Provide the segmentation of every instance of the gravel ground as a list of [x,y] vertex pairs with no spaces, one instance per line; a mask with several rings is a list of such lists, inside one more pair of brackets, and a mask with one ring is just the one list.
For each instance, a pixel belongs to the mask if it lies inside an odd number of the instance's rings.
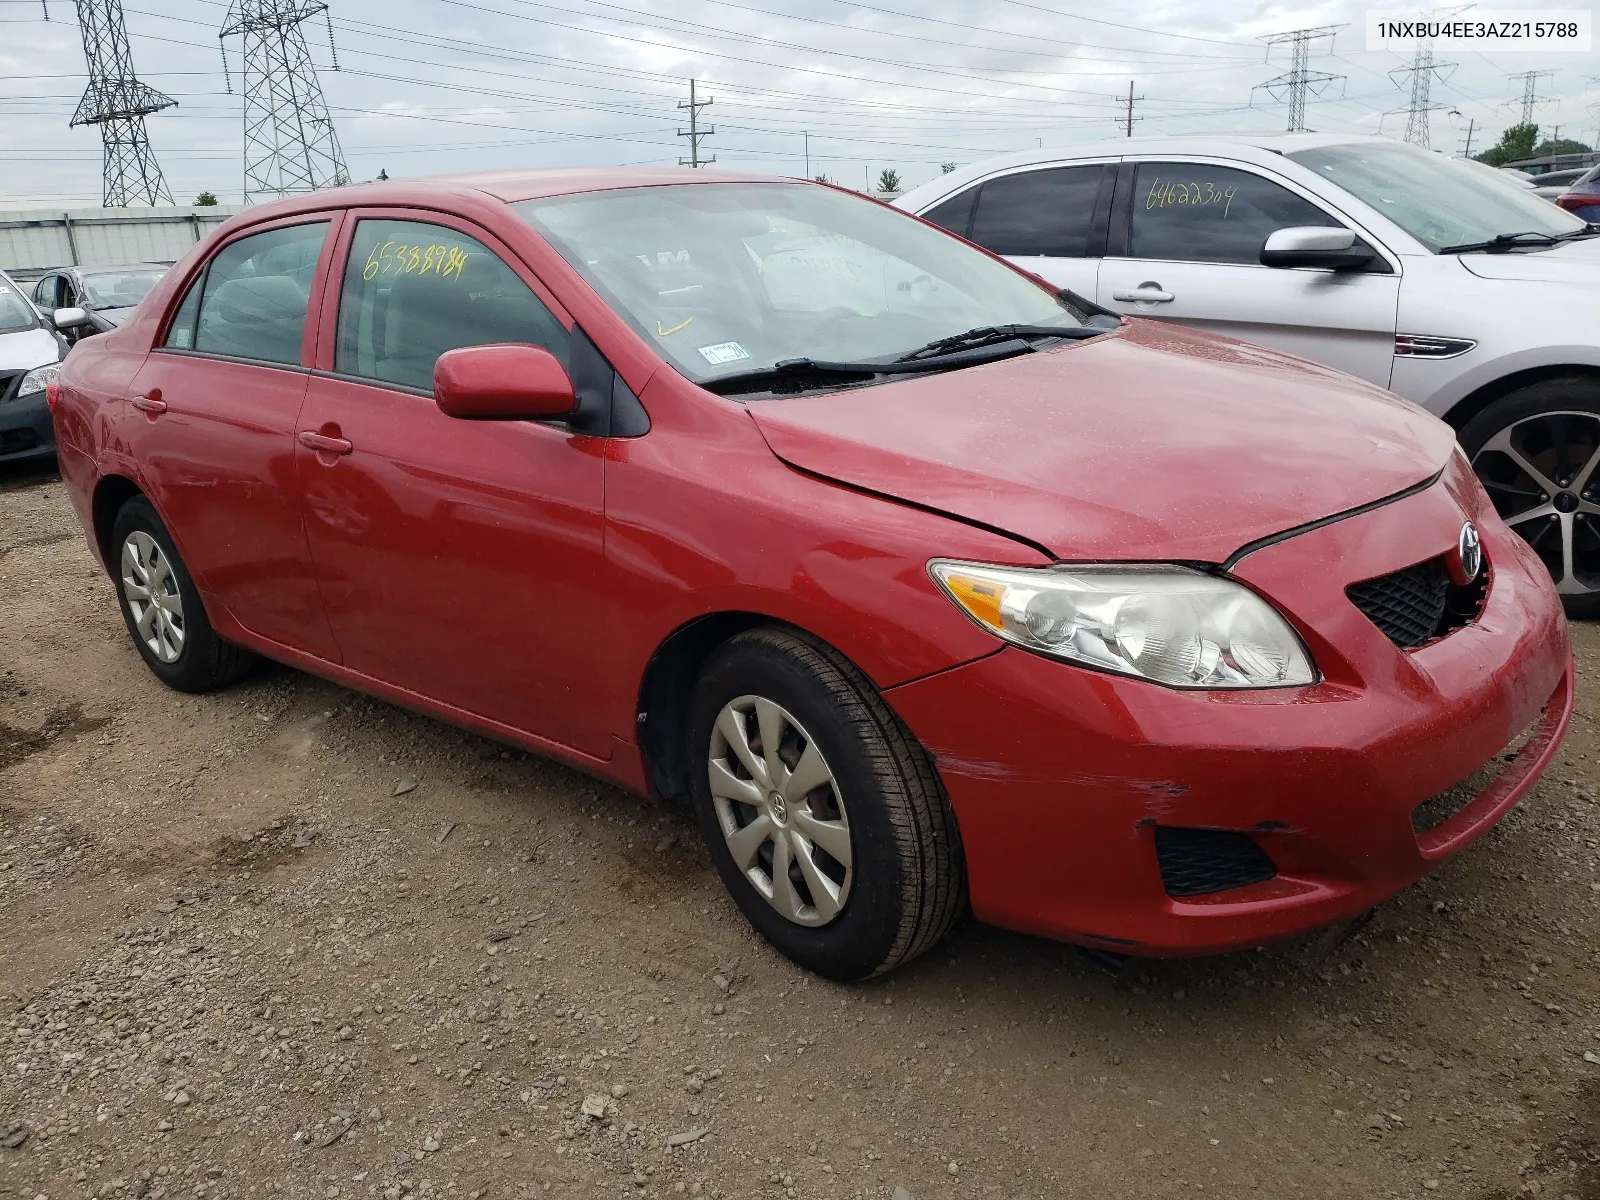
[[1151,1197],[1600,1197],[1600,819],[1593,760],[1600,626],[1577,628],[1580,708],[1561,758],[1501,829],[1363,922],[1246,955],[1133,965],[1113,979],[1066,947],[965,923],[935,952],[882,982],[844,988],[802,974],[756,941],[724,894],[685,815],[287,669],[268,667],[227,692],[190,699],[161,688],[128,646],[108,581],[93,568],[61,485],[50,474],[0,474],[0,593],[11,597],[0,631],[0,1197],[585,1197]]

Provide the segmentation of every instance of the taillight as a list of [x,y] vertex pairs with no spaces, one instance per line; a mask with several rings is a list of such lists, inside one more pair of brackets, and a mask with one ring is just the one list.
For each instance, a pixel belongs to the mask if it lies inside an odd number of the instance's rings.
[[1576,212],[1583,208],[1594,206],[1600,206],[1600,195],[1584,194],[1563,194],[1556,197],[1556,204],[1567,211]]
[[53,413],[57,412],[59,401],[59,380],[53,378],[47,382],[45,390],[48,409]]

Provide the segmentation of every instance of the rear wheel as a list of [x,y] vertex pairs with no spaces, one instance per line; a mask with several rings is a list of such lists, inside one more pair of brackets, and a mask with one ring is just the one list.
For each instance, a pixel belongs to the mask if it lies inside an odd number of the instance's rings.
[[742,912],[768,941],[796,963],[830,978],[853,981],[890,970],[936,944],[965,905],[964,865],[955,822],[929,759],[860,672],[830,648],[795,631],[766,627],[734,637],[711,656],[695,685],[689,724],[689,758],[696,815],[720,875]]
[[113,576],[128,632],[149,669],[168,686],[184,692],[205,692],[231,683],[249,671],[255,656],[218,638],[210,624],[192,580],[159,516],[144,496],[136,496],[123,505],[114,522],[111,541]]
[[1542,381],[1514,391],[1483,410],[1462,428],[1460,442],[1503,520],[1529,543],[1550,571],[1570,617],[1600,617],[1600,477],[1600,383],[1575,377]]

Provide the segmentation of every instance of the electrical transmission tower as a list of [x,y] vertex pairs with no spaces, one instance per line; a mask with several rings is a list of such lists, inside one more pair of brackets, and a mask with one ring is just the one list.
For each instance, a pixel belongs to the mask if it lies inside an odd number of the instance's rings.
[[1530,71],[1508,74],[1508,79],[1523,81],[1523,94],[1521,98],[1505,101],[1503,105],[1510,106],[1521,105],[1520,125],[1532,124],[1535,107],[1546,102],[1538,93],[1538,82],[1540,78],[1553,76],[1556,72],[1552,70]]
[[1345,24],[1335,24],[1268,35],[1261,39],[1267,43],[1269,60],[1272,46],[1283,43],[1291,44],[1291,66],[1289,71],[1279,75],[1251,90],[1266,90],[1276,101],[1289,103],[1289,114],[1287,128],[1290,132],[1305,131],[1305,102],[1308,94],[1321,95],[1331,82],[1344,80],[1345,76],[1308,70],[1311,41],[1326,37],[1332,40]]
[[[136,79],[120,0],[76,0],[76,9],[90,80],[69,125],[99,125],[103,144],[103,206],[124,207],[134,204],[172,203],[172,197],[149,144],[144,117],[178,102]],[[47,1],[43,13],[49,19]]]
[[1396,112],[1404,111],[1408,114],[1405,141],[1431,150],[1429,114],[1434,111],[1447,110],[1449,106],[1430,104],[1431,84],[1436,74],[1441,81],[1447,78],[1457,64],[1449,62],[1435,62],[1432,48],[1419,48],[1410,65],[1394,69],[1389,74],[1398,86],[1402,86],[1401,79],[1409,73],[1411,95],[1409,108],[1390,110]]
[[246,203],[348,183],[348,173],[301,23],[321,13],[326,17],[331,48],[332,27],[327,4],[317,0],[233,0],[218,37],[241,35],[244,125],[244,188]]
[[700,156],[700,144],[702,139],[715,133],[715,127],[700,128],[698,117],[699,111],[713,103],[712,99],[697,101],[696,80],[690,79],[690,97],[688,103],[678,103],[677,108],[681,110],[687,110],[689,114],[689,130],[679,129],[677,136],[689,138],[690,147],[690,157],[686,159],[680,158],[679,164],[697,168],[716,161],[716,157],[704,158]]

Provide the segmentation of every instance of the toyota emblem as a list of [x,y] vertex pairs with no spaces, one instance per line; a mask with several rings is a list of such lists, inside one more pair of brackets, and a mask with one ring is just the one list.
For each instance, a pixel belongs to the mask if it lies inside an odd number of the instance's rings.
[[1483,557],[1480,536],[1474,524],[1469,521],[1462,526],[1458,542],[1458,562],[1465,583],[1470,583],[1477,579],[1483,567]]

